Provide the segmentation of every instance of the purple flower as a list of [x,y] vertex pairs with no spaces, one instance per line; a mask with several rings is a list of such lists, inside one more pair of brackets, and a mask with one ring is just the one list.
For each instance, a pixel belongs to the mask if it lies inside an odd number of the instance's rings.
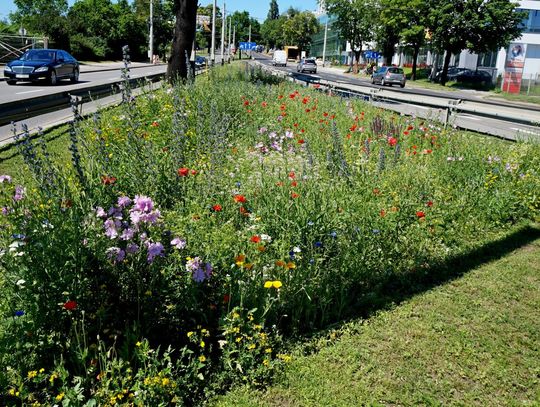
[[8,207],[2,207],[1,209],[2,215],[8,216],[6,215],[8,215],[10,210],[9,209]]
[[294,137],[293,132],[289,131],[286,131],[285,133],[285,137],[291,139]]
[[205,263],[203,267],[203,265],[199,263],[199,267],[195,270],[192,273],[192,277],[195,282],[200,283],[210,278],[211,276],[212,271],[212,267],[210,263]]
[[147,246],[148,252],[147,259],[149,263],[153,262],[155,257],[158,256],[163,256],[164,254],[164,249],[163,245],[159,242],[155,243],[148,243],[148,248]]
[[151,198],[145,196],[141,196],[137,195],[134,202],[136,210],[147,213],[151,212],[154,206],[153,202]]
[[156,209],[156,210],[151,212],[147,214],[144,214],[141,218],[143,221],[148,223],[155,224],[158,220],[160,216],[160,211]]
[[121,209],[117,207],[110,207],[108,211],[108,215],[111,216],[116,219],[122,219],[123,217],[123,215]]
[[134,243],[129,243],[126,248],[126,252],[129,254],[133,254],[137,252],[139,250],[139,246],[138,245]]
[[121,239],[127,241],[132,239],[134,235],[135,231],[131,228],[127,228],[122,232]]
[[116,262],[120,262],[124,260],[126,254],[125,251],[120,248],[116,247],[112,247],[106,250],[106,252],[108,258]]
[[19,185],[18,184],[15,188],[15,195],[13,196],[13,200],[18,201],[22,200],[24,198],[25,188]]
[[104,222],[105,234],[105,235],[111,239],[113,239],[117,237],[118,236],[118,232],[116,228],[116,224],[114,220],[110,218]]
[[11,176],[7,175],[0,175],[0,183],[5,183],[3,182],[10,183],[12,179]]
[[265,127],[261,127],[258,132],[260,133],[258,134],[262,134],[266,132],[267,130],[267,128]]
[[189,272],[194,272],[198,269],[200,268],[200,258],[198,257],[194,257],[196,258],[189,259],[186,263],[186,270]]
[[176,237],[170,242],[171,246],[175,247],[175,248],[180,250],[185,248],[186,246],[186,242],[185,240],[180,238],[181,237]]
[[96,216],[100,218],[105,218],[107,215],[103,208],[101,207],[97,207],[96,210]]
[[130,213],[130,217],[131,221],[134,225],[138,225],[141,222],[142,218],[142,213],[138,211],[133,211]]
[[272,142],[271,146],[274,150],[278,151],[282,151],[282,147],[276,142]]
[[119,196],[117,203],[120,207],[124,208],[131,204],[131,202],[132,202],[130,198],[126,196],[121,196],[120,198]]

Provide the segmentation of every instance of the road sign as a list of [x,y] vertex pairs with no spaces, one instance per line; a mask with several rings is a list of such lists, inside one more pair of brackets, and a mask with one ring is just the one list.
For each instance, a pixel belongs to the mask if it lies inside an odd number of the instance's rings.
[[242,50],[255,50],[257,46],[258,45],[254,42],[240,42],[239,45],[239,49]]
[[380,53],[375,51],[365,51],[364,54],[365,58],[372,59],[378,59],[380,57]]

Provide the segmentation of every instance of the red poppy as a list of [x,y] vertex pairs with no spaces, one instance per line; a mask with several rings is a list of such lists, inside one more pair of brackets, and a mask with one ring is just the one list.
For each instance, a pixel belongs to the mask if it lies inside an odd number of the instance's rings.
[[101,179],[101,183],[105,185],[112,185],[116,182],[117,178],[115,177],[106,176],[102,176]]
[[380,214],[381,217],[385,217],[386,213],[387,212],[383,209],[381,209]]
[[379,195],[380,194],[380,190],[378,188],[374,188],[373,190],[373,194],[375,195]]
[[298,123],[294,123],[293,125],[294,127],[298,127]]
[[407,128],[408,131],[413,130],[414,127],[411,125],[410,124]]
[[261,103],[262,107],[267,107],[268,103],[267,105],[267,102],[264,101]]
[[406,136],[409,135],[409,131],[405,131],[402,133]]
[[425,213],[422,211],[418,211],[417,210],[416,215],[419,218],[423,218],[425,217]]
[[304,144],[305,143],[304,139],[299,139],[298,142],[298,144]]
[[229,303],[230,299],[230,295],[228,294],[224,294],[223,297],[223,303],[225,304]]
[[299,194],[293,192],[292,194],[291,192],[291,196],[294,200],[295,199],[299,197]]
[[157,121],[153,121],[151,124],[152,127],[159,127],[159,123]]
[[77,307],[77,302],[73,300],[68,300],[68,301],[64,303],[63,308],[70,311],[75,310]]
[[259,243],[261,241],[261,237],[257,235],[255,235],[251,237],[250,240],[253,243]]
[[298,185],[296,181],[292,181],[294,182],[291,182],[291,186],[293,187],[297,187],[297,185]]
[[328,115],[327,111],[326,113],[325,111],[323,114],[324,117],[327,117]]
[[426,204],[427,207],[432,207],[433,206],[433,202],[432,201],[428,201]]
[[283,186],[283,182],[279,181],[274,184],[279,187]]
[[295,174],[292,170],[290,173],[289,171],[288,177],[292,179],[296,178],[295,177]]
[[289,98],[294,99],[296,95],[296,94],[293,93],[289,95]]
[[189,175],[189,169],[185,167],[182,167],[177,170],[178,175],[182,177],[185,177]]
[[234,201],[238,203],[242,203],[246,202],[246,200],[245,196],[241,195],[235,195],[233,199],[234,199]]
[[305,97],[304,97],[302,101],[303,104],[307,104],[309,102],[309,98]]
[[218,212],[222,211],[222,206],[220,204],[216,204],[212,206],[212,210],[216,212]]
[[249,105],[249,101],[247,100],[245,100],[243,104],[244,106],[248,106]]
[[239,209],[240,213],[243,215],[247,216],[249,215],[249,211],[245,208],[242,205]]
[[283,97],[283,95],[280,95],[279,94],[278,99],[282,99]]
[[307,114],[308,113],[311,111],[311,110],[309,108],[305,110]]
[[396,145],[398,141],[397,138],[393,137],[389,137],[388,140],[388,144],[392,147]]

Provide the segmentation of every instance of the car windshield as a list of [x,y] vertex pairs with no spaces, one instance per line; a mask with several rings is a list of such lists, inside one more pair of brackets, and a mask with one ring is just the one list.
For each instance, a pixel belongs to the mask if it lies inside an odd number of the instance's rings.
[[306,58],[305,63],[315,64],[315,59],[307,59]]
[[20,59],[24,61],[53,61],[55,58],[55,53],[54,51],[46,50],[33,50],[25,53]]
[[403,70],[400,68],[390,68],[387,70],[391,73],[396,74],[403,74]]

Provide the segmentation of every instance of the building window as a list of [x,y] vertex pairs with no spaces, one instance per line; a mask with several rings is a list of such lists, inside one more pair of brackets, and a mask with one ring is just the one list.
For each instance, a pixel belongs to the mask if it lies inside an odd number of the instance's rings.
[[524,33],[540,33],[540,10],[517,9],[517,11],[527,12],[527,16],[522,20],[521,27]]
[[478,55],[478,62],[477,66],[480,67],[488,67],[495,68],[497,60],[498,53],[499,52],[495,51],[494,52],[482,53]]

